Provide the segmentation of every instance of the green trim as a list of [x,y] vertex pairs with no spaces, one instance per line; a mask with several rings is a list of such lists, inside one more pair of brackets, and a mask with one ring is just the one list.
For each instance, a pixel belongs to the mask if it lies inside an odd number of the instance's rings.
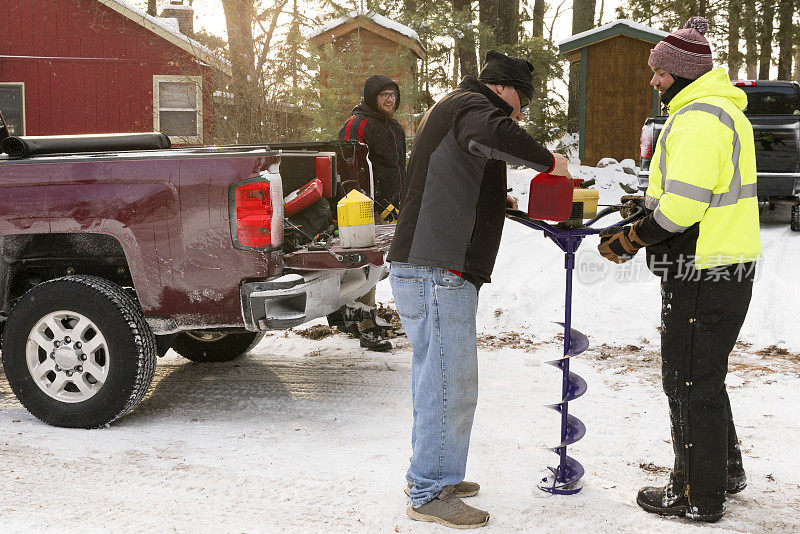
[[606,29],[584,37],[580,37],[563,45],[559,44],[559,54],[565,55],[576,50],[616,36],[622,35],[646,41],[655,44],[661,41],[665,36],[660,33],[650,32],[632,28],[624,24],[620,23],[610,26]]
[[585,155],[586,117],[587,76],[588,48],[581,49],[579,93],[579,123],[578,127],[579,135],[579,157],[582,161]]

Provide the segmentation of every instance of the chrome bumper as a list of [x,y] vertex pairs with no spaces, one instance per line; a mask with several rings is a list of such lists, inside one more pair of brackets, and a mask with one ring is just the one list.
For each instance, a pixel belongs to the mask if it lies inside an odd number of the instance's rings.
[[291,273],[266,281],[242,283],[241,291],[242,310],[245,326],[250,331],[281,329],[287,329],[327,315],[335,311],[365,294],[387,275],[389,267],[385,265],[377,267],[370,264],[358,268],[314,271],[304,271],[299,274]]

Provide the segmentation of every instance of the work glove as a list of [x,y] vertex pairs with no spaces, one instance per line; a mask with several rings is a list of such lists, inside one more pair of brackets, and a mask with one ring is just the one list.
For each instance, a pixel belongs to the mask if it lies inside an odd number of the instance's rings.
[[598,250],[603,257],[617,264],[624,263],[633,257],[642,247],[647,246],[647,243],[640,239],[636,231],[636,225],[633,226],[613,227],[603,230],[600,234],[601,243],[598,246]]
[[637,195],[625,195],[621,197],[620,201],[623,205],[619,213],[624,220],[632,215],[640,208],[645,208],[645,200],[643,196]]

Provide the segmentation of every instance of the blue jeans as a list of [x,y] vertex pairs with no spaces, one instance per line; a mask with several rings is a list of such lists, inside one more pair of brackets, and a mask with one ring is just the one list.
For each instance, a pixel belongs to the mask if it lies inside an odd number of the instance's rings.
[[445,486],[456,484],[464,480],[471,431],[478,394],[478,376],[476,330],[477,290],[473,284],[444,269],[391,262],[390,281],[397,311],[413,349],[412,372],[412,392],[413,416],[411,464],[407,473],[407,479],[413,486],[410,495],[413,506],[418,506],[436,497]]

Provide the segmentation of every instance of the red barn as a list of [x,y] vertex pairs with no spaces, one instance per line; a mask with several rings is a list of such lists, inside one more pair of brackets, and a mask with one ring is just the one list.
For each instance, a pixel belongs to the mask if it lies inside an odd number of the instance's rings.
[[15,135],[44,135],[163,131],[177,144],[211,143],[213,136],[213,96],[216,84],[221,90],[223,77],[230,75],[230,65],[186,34],[191,33],[192,11],[178,0],[163,13],[177,18],[152,17],[120,0],[0,0],[0,100],[0,109]]

